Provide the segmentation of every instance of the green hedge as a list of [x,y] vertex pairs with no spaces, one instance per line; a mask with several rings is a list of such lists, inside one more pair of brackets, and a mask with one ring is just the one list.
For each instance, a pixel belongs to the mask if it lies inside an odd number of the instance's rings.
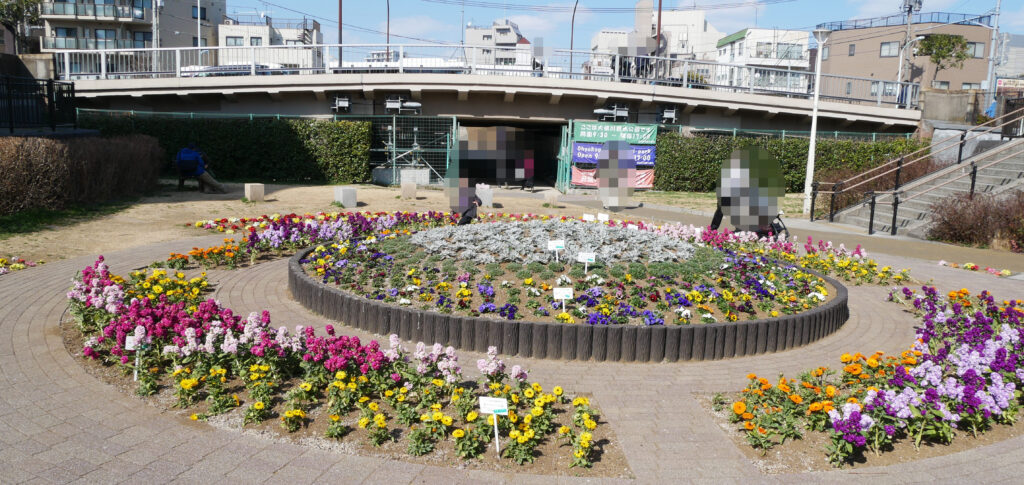
[[[809,140],[800,138],[775,139],[771,138],[736,138],[725,136],[707,136],[685,137],[677,133],[664,133],[657,136],[657,161],[654,185],[656,190],[710,192],[716,189],[720,176],[721,162],[729,157],[734,149],[749,146],[763,147],[773,154],[781,162],[787,192],[803,192]],[[928,141],[901,139],[871,142],[827,139],[819,139],[816,147],[815,180],[832,180],[827,177],[830,171],[849,170],[859,172],[878,165],[896,156],[912,152],[928,145]]]
[[170,171],[170,163],[177,151],[194,141],[209,157],[211,168],[218,178],[238,180],[275,182],[282,181],[325,182],[341,184],[369,181],[371,127],[369,122],[362,122],[298,119],[262,119],[248,120],[207,118],[201,119],[119,117],[87,114],[80,117],[80,125],[85,128],[98,129],[105,136],[128,134],[145,134],[157,138],[166,157],[166,167]]

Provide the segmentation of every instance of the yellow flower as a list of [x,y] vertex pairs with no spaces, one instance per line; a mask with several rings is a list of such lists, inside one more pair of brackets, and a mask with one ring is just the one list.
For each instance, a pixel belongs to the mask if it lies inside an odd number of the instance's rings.
[[553,389],[553,394],[556,396],[561,396],[563,393],[563,389],[559,386],[555,386]]
[[366,428],[370,421],[367,417],[363,417],[359,419],[358,423],[358,427],[361,428]]
[[340,416],[336,414],[333,414],[329,415],[329,417],[332,422],[336,422],[340,420]]
[[312,390],[312,386],[311,384],[307,382],[302,382],[304,383],[300,384],[300,388],[304,391],[308,392]]
[[442,424],[446,426],[451,426],[453,421],[451,417],[449,416],[443,416],[441,420]]
[[260,410],[264,409],[265,406],[263,402],[261,401],[257,401],[251,406],[256,410]]
[[193,413],[190,417],[191,420],[195,421],[199,419],[197,414]]
[[568,426],[564,426],[564,425],[560,427],[558,431],[559,434],[564,435],[569,433],[570,429]]
[[531,399],[534,398],[535,392],[531,389],[528,388],[523,391],[523,395],[527,398]]
[[344,380],[347,376],[346,372],[344,371],[337,371],[335,375],[335,379],[338,380]]
[[467,422],[471,422],[475,421],[478,417],[478,413],[474,411],[470,411],[466,416],[466,420]]
[[456,439],[459,439],[464,437],[466,432],[461,429],[457,429],[452,432],[452,436]]
[[538,417],[542,415],[544,410],[540,407],[535,407],[531,409],[531,414],[536,417]]
[[596,422],[593,420],[586,420],[584,423],[585,427],[589,430],[594,430],[596,427]]
[[376,412],[379,410],[379,406],[378,403],[374,402],[371,402],[368,406],[368,407],[371,411]]

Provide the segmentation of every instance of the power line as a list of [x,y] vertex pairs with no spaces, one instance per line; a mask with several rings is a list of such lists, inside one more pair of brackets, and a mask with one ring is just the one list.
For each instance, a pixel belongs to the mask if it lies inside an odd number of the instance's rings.
[[[574,8],[570,5],[547,5],[525,4],[479,0],[420,0],[424,2],[451,5],[462,5],[479,8],[502,9],[511,8],[524,11],[554,13],[569,13]],[[718,10],[755,7],[792,2],[797,0],[759,0],[757,1],[749,1],[698,5],[671,7],[666,7],[662,10],[673,11]],[[580,12],[597,13],[631,13],[636,11],[636,7],[580,7]]]

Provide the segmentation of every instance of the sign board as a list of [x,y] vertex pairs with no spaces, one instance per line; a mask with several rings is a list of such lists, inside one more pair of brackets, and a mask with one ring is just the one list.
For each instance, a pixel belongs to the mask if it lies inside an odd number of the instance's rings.
[[125,350],[133,351],[137,349],[136,337],[132,335],[133,336],[125,336]]
[[577,256],[577,261],[584,263],[594,263],[596,260],[596,253],[592,252],[580,252]]
[[582,220],[586,222],[591,222],[595,221],[595,216],[592,214],[588,214],[584,213],[582,216]]
[[503,398],[487,397],[479,397],[480,412],[483,414],[489,414],[508,415],[508,409],[507,400]]
[[548,250],[552,251],[565,250],[565,245],[564,240],[548,240]]
[[637,225],[633,224],[628,224],[627,227],[627,229],[632,230],[639,230],[639,228]]
[[569,287],[563,288],[553,288],[554,299],[559,300],[565,300],[573,298],[573,288]]
[[596,143],[601,143],[613,140],[619,140],[628,142],[632,144],[655,145],[658,125],[650,124],[641,124],[583,121],[574,121],[573,126],[573,139],[578,141]]
[[[587,164],[599,164],[600,160],[600,155],[603,145],[598,143],[573,142],[572,161],[576,164],[582,163]],[[652,145],[630,145],[635,165],[647,168],[654,168],[656,157],[656,147]]]
[[603,222],[608,222],[609,220],[609,214],[605,213],[598,213],[597,218],[598,221]]

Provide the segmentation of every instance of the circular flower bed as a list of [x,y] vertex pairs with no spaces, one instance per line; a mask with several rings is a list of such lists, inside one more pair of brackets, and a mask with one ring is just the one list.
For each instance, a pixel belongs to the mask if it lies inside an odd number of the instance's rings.
[[557,253],[561,262],[576,261],[580,252],[594,253],[597,260],[604,264],[617,263],[681,261],[688,259],[694,253],[694,246],[686,241],[648,231],[632,230],[622,226],[609,226],[578,221],[531,220],[527,222],[502,222],[461,226],[447,226],[416,232],[410,239],[411,243],[424,249],[426,253],[448,260],[471,261],[478,264],[497,263],[551,263],[556,261],[555,252],[547,250],[547,241],[560,240],[564,242],[564,250]]

